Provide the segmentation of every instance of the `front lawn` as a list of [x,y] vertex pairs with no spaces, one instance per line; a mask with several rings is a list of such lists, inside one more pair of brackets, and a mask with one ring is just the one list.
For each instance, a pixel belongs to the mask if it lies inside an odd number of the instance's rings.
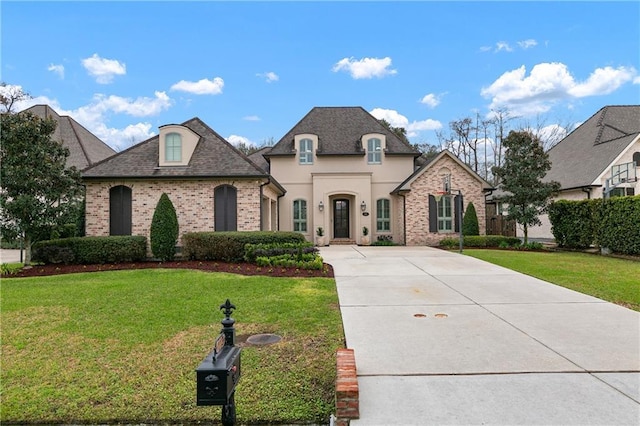
[[195,400],[195,369],[210,350],[220,330],[223,316],[218,306],[228,298],[238,307],[235,313],[237,341],[243,342],[251,334],[274,333],[283,337],[279,344],[261,347],[244,346],[242,353],[242,375],[236,394],[238,423],[277,422],[327,422],[334,409],[335,351],[345,344],[334,279],[324,278],[276,278],[183,270],[153,269],[75,274],[45,277],[3,279],[0,312],[2,324],[2,406],[0,421],[40,423],[181,423],[204,422],[220,419],[220,407],[197,407]]
[[463,252],[470,256],[545,280],[564,287],[627,307],[640,312],[640,262],[583,253],[565,252],[537,252],[498,250],[479,250],[467,249]]

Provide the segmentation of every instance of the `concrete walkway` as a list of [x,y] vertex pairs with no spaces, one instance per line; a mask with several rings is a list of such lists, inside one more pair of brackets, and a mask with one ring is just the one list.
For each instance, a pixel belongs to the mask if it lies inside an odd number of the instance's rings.
[[360,391],[360,419],[352,421],[352,425],[431,425],[460,424],[597,425],[640,424],[640,313],[503,268],[459,254],[426,247],[380,247],[330,246],[321,249],[321,254],[334,268],[347,345],[355,351]]

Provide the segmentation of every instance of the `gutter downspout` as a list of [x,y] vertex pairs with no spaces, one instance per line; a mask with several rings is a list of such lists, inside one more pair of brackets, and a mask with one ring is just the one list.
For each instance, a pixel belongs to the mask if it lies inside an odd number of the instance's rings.
[[267,179],[267,181],[260,185],[259,189],[260,189],[259,199],[260,219],[260,226],[259,230],[264,232],[263,225],[263,215],[264,217],[263,210],[263,193],[264,195],[263,187],[269,184],[271,179]]
[[591,199],[591,194],[592,188],[588,187],[586,188],[584,187],[580,189],[587,194],[587,199]]

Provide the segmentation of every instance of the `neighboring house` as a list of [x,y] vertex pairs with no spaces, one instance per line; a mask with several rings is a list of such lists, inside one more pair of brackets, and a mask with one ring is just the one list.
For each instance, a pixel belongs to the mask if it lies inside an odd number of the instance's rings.
[[175,207],[178,219],[180,234],[199,231],[252,231],[277,229],[277,200],[286,192],[279,183],[199,119],[194,118],[179,125],[175,124],[161,126],[158,135],[140,143],[105,160],[84,171],[83,176],[86,187],[86,236],[126,235],[141,235],[149,237],[152,218],[158,201],[163,193],[167,194]]
[[60,141],[70,152],[67,162],[68,167],[74,166],[81,171],[117,153],[110,147],[69,116],[61,116],[54,111],[50,106],[41,104],[28,108],[20,113],[30,113],[44,119],[52,119],[56,121],[57,125],[52,137],[53,140]]
[[[561,193],[553,199],[578,200],[593,198],[603,198],[605,188],[615,186],[609,196],[640,195],[640,184],[637,179],[640,174],[640,104],[629,106],[605,106],[547,152],[553,166],[545,177],[546,181],[558,181],[561,185]],[[528,228],[529,238],[553,238],[550,222],[547,215],[541,216],[542,226]]]
[[[484,190],[490,186],[450,153],[445,150],[433,161],[415,170],[420,153],[380,123],[376,118],[360,107],[315,107],[263,156],[269,161],[269,173],[286,188],[287,192],[279,201],[279,230],[301,232],[309,241],[313,241],[317,229],[322,227],[330,243],[366,243],[366,240],[390,239],[397,243],[412,245],[437,244],[442,238],[456,233],[454,196],[461,189],[465,203],[473,201],[477,211],[481,212],[480,223],[484,223]],[[446,178],[454,195],[440,195],[444,185]],[[362,238],[365,226],[369,232],[369,238]]]

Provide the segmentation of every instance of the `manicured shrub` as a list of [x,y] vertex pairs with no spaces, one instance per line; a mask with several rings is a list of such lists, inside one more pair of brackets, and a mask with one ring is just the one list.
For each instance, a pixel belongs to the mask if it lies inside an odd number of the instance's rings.
[[271,257],[283,255],[287,255],[299,258],[306,254],[318,254],[318,249],[311,243],[306,241],[301,243],[281,243],[259,244],[245,244],[245,251],[244,260],[248,262],[255,262],[258,257]]
[[167,194],[163,192],[156,206],[152,220],[150,231],[150,238],[151,250],[154,257],[163,261],[168,261],[174,258],[176,250],[175,248],[179,233],[179,227],[175,209]]
[[245,244],[293,243],[301,243],[306,241],[302,234],[293,232],[267,231],[253,231],[249,232],[209,232],[187,233],[182,235],[182,251],[184,258],[192,260],[213,260],[229,262],[240,262],[244,260],[245,252]]
[[140,261],[146,259],[146,237],[140,236],[111,236],[107,237],[79,237],[44,241],[38,242],[33,245],[32,259],[37,262],[48,263],[83,264],[96,264]]
[[[500,247],[500,248],[520,246],[521,242],[520,239],[515,237],[507,237],[499,235],[486,235],[482,236],[467,236],[463,237],[463,247],[478,248],[486,248],[484,247],[495,248]],[[459,239],[448,237],[440,241],[440,246],[448,249],[459,248]]]
[[551,231],[558,245],[565,248],[586,248],[590,246],[595,242],[596,236],[596,232],[598,227],[594,219],[594,212],[601,207],[602,199],[593,199],[577,201],[559,200],[552,203],[549,209],[549,219],[552,226]]
[[596,241],[601,247],[605,247],[614,252],[623,254],[636,255],[640,254],[640,195],[632,197],[617,197],[606,200],[602,202],[601,207],[594,212],[594,220],[597,224]]
[[463,217],[462,231],[464,236],[479,236],[479,225],[477,216],[475,208],[471,201],[468,205]]

